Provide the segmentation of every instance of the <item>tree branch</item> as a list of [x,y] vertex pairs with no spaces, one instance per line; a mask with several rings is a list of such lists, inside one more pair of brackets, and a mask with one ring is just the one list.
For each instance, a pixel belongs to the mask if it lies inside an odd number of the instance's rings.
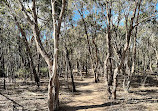
[[134,28],[140,24],[141,23],[146,21],[147,20],[148,20],[153,17],[157,16],[156,19],[158,16],[157,17],[158,14],[153,14],[155,15],[152,15],[148,17],[145,18],[133,26],[133,28]]
[[27,12],[21,1],[22,0],[18,0],[19,3],[22,11],[25,16],[25,17],[32,26],[33,22]]
[[58,27],[58,32],[60,30],[61,26],[62,19],[65,9],[65,4],[66,6],[65,0],[62,0],[62,8],[59,16]]

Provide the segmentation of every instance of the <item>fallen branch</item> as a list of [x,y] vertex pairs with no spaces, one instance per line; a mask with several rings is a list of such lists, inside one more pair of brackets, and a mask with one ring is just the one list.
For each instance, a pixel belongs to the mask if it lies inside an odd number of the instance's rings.
[[[11,99],[5,95],[0,92],[0,95],[4,96],[4,97],[12,102],[13,102],[13,108],[17,107],[15,106],[16,105],[20,107],[22,107],[22,111],[23,111],[27,110],[23,108],[25,107],[21,105],[12,99]],[[27,111],[29,111],[28,109]],[[15,105],[14,105],[14,104],[15,104]]]

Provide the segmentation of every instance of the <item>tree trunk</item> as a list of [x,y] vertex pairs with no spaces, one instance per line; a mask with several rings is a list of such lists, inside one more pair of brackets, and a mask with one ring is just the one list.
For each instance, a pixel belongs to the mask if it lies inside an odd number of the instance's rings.
[[104,75],[105,79],[106,91],[107,94],[109,99],[111,98],[111,92],[110,87],[108,81],[108,72],[107,68],[108,68],[107,64],[109,56],[109,54],[107,54],[106,60],[104,62]]
[[[106,6],[107,20],[107,33],[106,37],[107,51],[108,51],[107,54],[106,60],[104,62],[104,72],[106,87],[107,87],[106,91],[108,95],[109,98],[111,98],[111,92],[110,87],[112,84],[113,79],[112,64],[112,52],[111,37],[111,10],[112,2],[108,3],[110,2],[106,2]],[[110,3],[110,7],[109,5]]]
[[87,27],[85,19],[84,19],[82,10],[80,10],[82,11],[78,10],[79,13],[82,18],[83,26],[84,24],[84,29],[86,36],[87,43],[89,56],[90,56],[90,61],[92,74],[94,75],[94,80],[96,84],[99,80],[98,78],[98,74],[96,74],[94,64],[95,64],[93,59],[92,56],[92,50],[90,49],[92,49],[90,45],[90,41],[87,29]]
[[112,97],[114,99],[116,99],[116,92],[117,84],[118,80],[117,82],[117,78],[119,71],[117,67],[114,71],[113,84]]
[[40,78],[40,63],[41,55],[37,52],[38,59],[37,68],[37,72]]
[[27,53],[29,57],[29,61],[32,72],[34,76],[35,82],[36,82],[38,87],[39,87],[39,84],[40,80],[37,74],[33,61],[32,53],[31,53],[29,45],[27,40],[26,35],[24,31],[18,22],[15,16],[14,15],[14,19],[19,30],[22,36],[23,41],[25,45]]
[[72,65],[69,58],[69,53],[67,47],[65,46],[66,53],[67,63],[69,67],[71,78],[72,88],[72,92],[76,92],[76,90],[74,80],[72,69]]
[[60,31],[62,19],[65,9],[66,2],[65,1],[67,0],[62,0],[62,7],[58,18],[57,15],[55,11],[56,0],[51,0],[52,9],[53,27],[54,46],[54,52],[53,63],[52,61],[48,54],[44,48],[42,43],[40,39],[40,31],[38,25],[38,20],[36,8],[36,0],[33,0],[32,3],[32,19],[28,14],[28,13],[25,8],[21,1],[22,0],[18,0],[20,6],[25,17],[30,24],[33,31],[33,34],[35,38],[35,41],[37,49],[46,62],[48,66],[49,72],[49,78],[50,76],[48,87],[48,109],[49,111],[53,111],[57,109],[58,111],[59,103],[59,81],[57,73],[57,69],[58,51],[58,42]]
[[[40,82],[38,75],[37,75],[33,61],[32,55],[30,49],[26,36],[26,35],[23,29],[20,25],[17,19],[15,14],[12,13],[13,18],[18,28],[20,33],[21,33],[24,44],[25,44],[27,53],[28,53],[30,65],[31,67],[31,69],[33,73],[35,81],[37,84],[37,86],[39,86],[39,82]],[[27,18],[31,25],[32,23],[32,22],[27,13],[23,10],[21,10],[25,12],[24,13],[27,17]],[[18,0],[22,9],[24,9],[24,7],[21,1],[19,0]],[[7,8],[11,9],[9,4],[6,2],[4,3],[9,7]]]
[[[54,73],[53,71],[58,71],[56,70],[57,68],[57,67],[50,65],[49,67],[49,71],[50,75],[53,74],[50,78],[49,80],[48,89],[48,107],[49,111],[51,111],[58,110],[59,106],[59,83],[58,74],[57,76],[56,72]],[[55,74],[55,77],[54,75]]]
[[[130,42],[131,37],[133,29],[135,28],[133,26],[135,17],[138,21],[140,7],[141,1],[141,0],[138,2],[140,3],[137,3],[135,8],[133,12],[133,17],[131,19],[129,27],[128,28],[127,23],[128,19],[126,17],[126,43],[123,51],[122,54],[120,61],[120,64],[116,67],[114,71],[113,82],[113,88],[112,95],[113,99],[116,99],[116,95],[117,81],[117,77],[120,72],[120,70],[121,70],[126,58],[126,54],[129,48]],[[138,12],[137,10],[138,8]],[[137,14],[137,18],[136,16]]]
[[156,64],[158,68],[158,52],[155,48],[156,58]]
[[[62,0],[62,8],[60,14],[59,19],[57,22],[55,8],[55,2],[57,1],[53,0],[52,1],[52,12],[53,24],[54,32],[53,30],[54,44],[54,56],[53,63],[52,74],[51,72],[52,76],[51,74],[48,87],[48,105],[49,111],[51,111],[58,110],[59,106],[59,79],[57,73],[57,67],[58,63],[57,65],[58,57],[58,43],[60,31],[61,24],[63,13],[64,15],[65,7],[65,0]],[[51,70],[51,65],[50,68]],[[57,23],[58,21],[58,25]]]
[[5,85],[6,81],[5,78],[6,76],[5,71],[4,60],[4,56],[2,50],[2,48],[0,48],[1,53],[0,51],[1,55],[0,53],[0,76],[3,77],[3,88],[6,89],[6,83]]
[[86,70],[86,75],[88,75],[88,65],[87,58],[87,54],[86,57],[86,64],[85,69],[86,67],[85,72]]

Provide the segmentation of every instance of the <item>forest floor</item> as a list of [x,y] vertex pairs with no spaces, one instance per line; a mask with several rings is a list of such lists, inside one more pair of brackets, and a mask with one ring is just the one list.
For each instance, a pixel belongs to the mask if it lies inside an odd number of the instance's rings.
[[[103,80],[103,78],[101,78],[99,83],[95,83],[93,82],[93,78],[92,76],[90,77],[84,77],[82,80],[80,79],[75,78],[75,83],[77,91],[73,93],[68,89],[67,84],[64,79],[60,80],[61,81],[60,90],[60,111],[158,111],[158,80],[152,80],[151,83],[156,82],[157,83],[151,85],[147,85],[144,87],[139,86],[135,87],[131,87],[130,92],[131,93],[126,93],[122,90],[121,85],[117,88],[117,95],[118,95],[116,100],[109,100],[106,98],[105,87]],[[0,82],[0,111],[21,111],[22,109],[28,111],[47,111],[47,89],[48,79],[42,79],[41,81],[41,85],[39,88],[34,85],[31,81],[26,83],[22,81],[18,80],[14,83],[9,83],[7,79],[7,83],[6,90],[3,90],[3,80],[1,77]],[[151,80],[150,77],[149,80]]]

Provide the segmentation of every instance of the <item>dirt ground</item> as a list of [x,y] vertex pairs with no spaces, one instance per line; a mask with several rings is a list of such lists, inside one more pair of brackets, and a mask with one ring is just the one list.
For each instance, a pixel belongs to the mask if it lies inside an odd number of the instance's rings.
[[[126,93],[122,90],[121,86],[118,87],[117,96],[118,94],[117,100],[109,100],[106,98],[105,89],[103,78],[102,77],[99,83],[94,83],[93,81],[93,77],[87,77],[89,78],[84,77],[86,78],[76,80],[75,78],[75,81],[77,92],[73,93],[67,88],[67,83],[62,79],[60,83],[61,83],[60,90],[60,111],[158,111],[158,83],[157,85],[149,86],[142,87],[140,86],[133,88],[130,89],[130,93]],[[36,87],[34,83],[30,82],[30,81],[26,83],[22,81],[18,80],[14,83],[8,83],[8,79],[7,82],[6,90],[3,90],[3,86],[2,85],[3,80],[1,77],[0,82],[0,111],[32,111],[47,111],[47,83],[48,79],[42,79],[40,88]]]

